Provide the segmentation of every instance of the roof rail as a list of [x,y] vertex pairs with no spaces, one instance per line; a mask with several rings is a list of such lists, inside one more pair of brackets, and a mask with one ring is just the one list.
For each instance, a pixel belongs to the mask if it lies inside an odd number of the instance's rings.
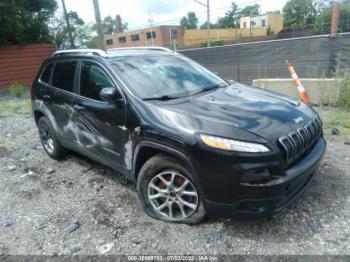
[[112,48],[107,50],[107,53],[110,53],[118,51],[135,50],[151,50],[158,51],[173,52],[173,50],[164,47],[154,46],[143,46],[141,47],[130,47],[116,48]]
[[70,55],[79,55],[84,54],[97,55],[103,57],[108,57],[107,53],[105,51],[98,49],[70,49],[68,50],[59,50],[53,53],[52,56]]

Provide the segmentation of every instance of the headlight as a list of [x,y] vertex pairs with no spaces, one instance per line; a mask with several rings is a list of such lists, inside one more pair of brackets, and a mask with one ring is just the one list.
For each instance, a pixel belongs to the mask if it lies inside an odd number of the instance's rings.
[[208,135],[200,135],[201,140],[208,146],[214,148],[228,151],[247,152],[252,153],[267,152],[271,151],[267,147],[261,144],[252,143],[248,142],[244,142],[235,140],[227,139],[222,138]]

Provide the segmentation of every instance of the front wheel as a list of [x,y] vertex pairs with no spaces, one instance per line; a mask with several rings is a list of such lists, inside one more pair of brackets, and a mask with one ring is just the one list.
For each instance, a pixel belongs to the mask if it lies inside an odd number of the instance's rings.
[[202,221],[205,216],[205,211],[197,189],[193,181],[193,176],[181,162],[174,158],[163,154],[160,154],[153,157],[146,162],[141,169],[138,177],[137,186],[139,197],[145,212],[152,217],[164,221],[191,224],[196,224]]

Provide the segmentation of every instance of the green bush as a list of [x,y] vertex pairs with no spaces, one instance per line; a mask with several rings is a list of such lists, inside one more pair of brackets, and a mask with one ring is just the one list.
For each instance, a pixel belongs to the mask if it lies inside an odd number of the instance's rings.
[[[216,46],[220,46],[224,45],[224,41],[222,40],[217,40],[215,41],[211,41],[211,45],[212,47]],[[208,43],[206,40],[205,42],[201,42],[200,45],[200,47],[207,47],[207,43]]]
[[338,101],[338,106],[346,110],[349,110],[350,108],[350,73],[348,73],[343,77],[345,78],[341,81],[340,86]]
[[212,46],[220,46],[224,45],[224,41],[222,40],[216,40],[218,41],[213,41]]
[[16,97],[20,97],[22,96],[24,92],[24,88],[23,85],[22,85],[18,83],[14,83],[9,87],[9,91],[10,93],[11,94]]

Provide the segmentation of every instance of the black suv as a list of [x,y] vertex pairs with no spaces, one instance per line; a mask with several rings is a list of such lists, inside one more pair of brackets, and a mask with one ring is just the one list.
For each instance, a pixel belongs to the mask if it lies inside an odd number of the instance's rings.
[[272,92],[236,83],[229,83],[182,55],[163,48],[148,48],[111,49],[107,53],[100,50],[74,50],[58,51],[44,62],[33,84],[32,95],[33,112],[43,146],[50,157],[57,159],[64,157],[68,150],[73,150],[114,169],[136,182],[139,198],[146,213],[154,218],[171,222],[198,223],[207,215],[212,217],[243,216],[271,216],[287,206],[306,189],[314,177],[326,147],[320,118],[310,107],[291,98]]

